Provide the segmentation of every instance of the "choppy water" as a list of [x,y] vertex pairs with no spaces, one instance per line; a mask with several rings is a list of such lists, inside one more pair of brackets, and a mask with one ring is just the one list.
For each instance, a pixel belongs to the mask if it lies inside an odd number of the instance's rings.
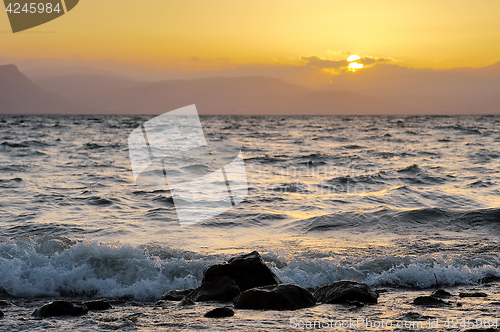
[[[131,131],[151,117],[143,116],[4,116],[0,118],[0,286],[8,295],[25,298],[92,293],[108,298],[130,296],[138,300],[156,300],[165,290],[194,287],[200,283],[203,270],[208,265],[225,260],[233,254],[258,250],[282,280],[306,287],[316,287],[331,281],[347,278],[365,282],[375,287],[408,287],[421,290],[438,284],[459,287],[474,287],[486,276],[500,276],[500,116],[321,117],[317,116],[269,117],[235,116],[211,116],[201,118],[207,139],[215,148],[222,143],[242,149],[249,185],[249,194],[243,203],[218,217],[193,226],[180,227],[168,188],[140,188],[133,181],[126,140]],[[178,171],[185,173],[204,166],[187,165]]]

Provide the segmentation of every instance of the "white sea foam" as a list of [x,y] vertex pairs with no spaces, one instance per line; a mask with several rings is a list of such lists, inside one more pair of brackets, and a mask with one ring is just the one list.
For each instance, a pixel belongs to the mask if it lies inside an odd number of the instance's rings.
[[[21,297],[56,296],[71,294],[83,294],[114,298],[129,296],[139,300],[159,299],[166,290],[193,288],[201,283],[203,271],[207,266],[227,260],[227,255],[207,256],[175,249],[155,246],[138,246],[91,242],[74,242],[64,238],[51,238],[45,237],[37,240],[19,240],[0,243],[0,285],[9,295]],[[481,260],[477,259],[450,258],[441,255],[416,258],[391,256],[362,260],[358,257],[310,257],[298,255],[286,260],[271,252],[262,256],[283,282],[297,284],[303,287],[317,287],[336,280],[349,279],[367,283],[373,286],[385,285],[424,288],[435,286],[437,280],[440,285],[472,284],[489,275],[500,276],[500,263],[498,255],[483,256]]]

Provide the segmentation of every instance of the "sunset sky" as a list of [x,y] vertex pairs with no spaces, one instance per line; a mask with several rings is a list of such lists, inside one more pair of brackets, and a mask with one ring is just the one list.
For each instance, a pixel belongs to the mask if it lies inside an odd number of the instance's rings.
[[100,60],[106,59],[122,63],[190,71],[223,69],[243,64],[271,64],[304,65],[305,58],[313,56],[327,60],[345,60],[349,54],[379,58],[408,67],[427,68],[481,67],[500,61],[500,1],[488,0],[477,2],[459,0],[449,1],[374,1],[370,0],[344,1],[321,0],[311,1],[296,0],[248,1],[221,0],[217,1],[193,0],[174,1],[156,0],[139,1],[125,0],[82,0],[73,11],[51,22],[24,32],[12,34],[5,11],[0,16],[0,58],[50,58]]

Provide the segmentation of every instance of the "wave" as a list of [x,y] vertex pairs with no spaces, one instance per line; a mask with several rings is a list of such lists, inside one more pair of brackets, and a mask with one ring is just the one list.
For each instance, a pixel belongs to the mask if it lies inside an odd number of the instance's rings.
[[64,294],[95,295],[111,298],[130,296],[140,300],[158,299],[166,290],[192,288],[201,282],[203,269],[207,266],[219,262],[211,258],[207,258],[173,249],[143,246],[139,247],[116,244],[101,244],[94,242],[77,242],[61,237],[43,237],[36,240],[20,240],[0,243],[0,284],[5,292],[16,297],[60,296]]
[[[437,230],[458,231],[463,231],[476,229],[478,227],[486,227],[492,230],[500,231],[500,208],[479,209],[468,211],[438,208],[396,209],[382,206],[377,208],[363,211],[344,211],[303,219],[293,221],[288,224],[289,229],[296,231],[309,232],[320,232],[345,229],[371,231],[369,230],[386,229],[388,233],[401,234],[405,234],[409,233],[411,229],[421,230],[423,225]],[[408,189],[407,187],[399,187],[399,189]]]
[[[37,238],[21,239],[0,243],[0,283],[2,292],[15,297],[68,296],[66,295],[111,298],[131,297],[140,300],[158,300],[165,291],[198,287],[201,282],[204,269],[208,266],[225,261],[230,257],[226,254],[208,255],[151,244],[138,246],[115,243],[81,242],[58,236],[42,236]],[[292,283],[308,288],[314,288],[336,280],[349,279],[367,283],[373,286],[397,286],[417,288],[425,288],[443,285],[475,284],[486,278],[500,276],[499,254],[467,258],[459,255],[453,258],[446,254],[435,253],[423,255],[381,255],[361,260],[356,256],[339,256],[333,253],[317,253],[307,252],[293,256],[271,250],[261,256],[283,282]]]
[[448,125],[446,126],[435,126],[434,129],[445,130],[456,131],[469,135],[482,135],[482,133],[475,127],[465,127],[461,125]]
[[489,256],[480,264],[472,264],[474,259],[467,259],[459,258],[451,259],[445,255],[439,255],[416,257],[410,256],[386,256],[374,258],[353,264],[349,261],[352,257],[342,258],[323,258],[309,259],[297,258],[293,260],[284,268],[275,270],[279,278],[284,282],[295,283],[307,288],[314,288],[334,281],[346,279],[364,282],[372,286],[384,286],[418,288],[428,288],[445,285],[449,286],[469,284],[476,284],[487,278],[500,276],[500,262],[498,256]]
[[0,142],[0,146],[3,146],[11,148],[28,148],[29,146],[23,143],[6,142],[2,142],[1,144]]

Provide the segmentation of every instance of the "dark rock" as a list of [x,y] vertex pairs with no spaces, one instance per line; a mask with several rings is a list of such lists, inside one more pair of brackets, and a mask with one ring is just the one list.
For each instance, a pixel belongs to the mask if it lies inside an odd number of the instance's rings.
[[32,315],[36,317],[49,317],[53,316],[74,315],[74,316],[86,314],[88,311],[87,307],[83,303],[79,302],[59,301],[56,301],[46,304],[39,308],[34,311]]
[[454,296],[450,293],[442,289],[439,289],[437,290],[431,294],[432,297],[439,298],[446,298]]
[[357,301],[347,301],[347,304],[356,306],[357,307],[364,307],[365,305],[364,303]]
[[500,305],[500,302],[490,302],[491,305]]
[[371,289],[367,284],[355,282],[355,281],[344,280],[342,281],[337,281],[321,287],[313,294],[318,302],[333,304],[338,303],[347,303],[347,301],[357,301],[370,304],[376,304],[379,296],[376,292]]
[[242,292],[235,300],[235,308],[242,309],[273,310],[292,310],[310,307],[315,305],[316,301],[313,295],[306,290],[296,285],[288,284],[281,284],[277,285],[272,285],[254,288]]
[[197,302],[204,301],[232,301],[236,296],[240,294],[240,290],[236,283],[230,277],[224,276],[213,281],[209,282],[202,283],[200,287],[197,288],[187,295],[186,297],[193,301]]
[[498,330],[494,328],[485,328],[483,329],[470,329],[464,330],[461,332],[497,332]]
[[210,311],[205,314],[204,317],[211,318],[216,318],[229,317],[234,316],[234,312],[231,308],[227,307],[223,307],[221,308],[217,308]]
[[457,307],[462,307],[463,306],[462,303],[458,302],[456,304]]
[[195,303],[194,301],[187,296],[183,298],[177,305],[179,307],[191,305],[194,305]]
[[128,302],[134,299],[134,296],[132,295],[126,295],[122,296],[115,300],[116,301],[123,301],[123,303]]
[[381,294],[386,293],[389,291],[386,289],[377,289],[374,291],[378,294]]
[[94,300],[96,301],[92,301],[84,302],[84,304],[87,308],[88,310],[92,311],[107,310],[112,308],[112,307],[109,302],[108,302],[104,300]]
[[489,296],[485,293],[481,292],[473,292],[471,293],[459,293],[459,297],[463,298],[466,297],[485,297]]
[[12,303],[8,301],[2,300],[0,300],[0,306],[8,306],[12,305]]
[[235,281],[241,291],[247,290],[251,288],[272,285],[280,284],[281,282],[275,274],[266,265],[257,251],[252,252],[252,253],[232,258],[226,263],[210,266],[205,270],[202,283],[210,282],[222,277],[225,276],[229,277]]
[[176,301],[180,301],[187,295],[193,291],[195,289],[186,289],[182,290],[174,290],[168,291],[165,293],[163,295],[161,299],[163,300]]
[[490,283],[500,281],[500,276],[488,275],[480,280],[481,283]]
[[1,309],[0,312],[0,319],[2,316],[3,318],[5,314],[4,313]]
[[450,304],[438,298],[437,298],[430,296],[420,296],[415,299],[414,299],[412,303],[415,305],[424,305],[433,306],[446,305],[450,305]]

